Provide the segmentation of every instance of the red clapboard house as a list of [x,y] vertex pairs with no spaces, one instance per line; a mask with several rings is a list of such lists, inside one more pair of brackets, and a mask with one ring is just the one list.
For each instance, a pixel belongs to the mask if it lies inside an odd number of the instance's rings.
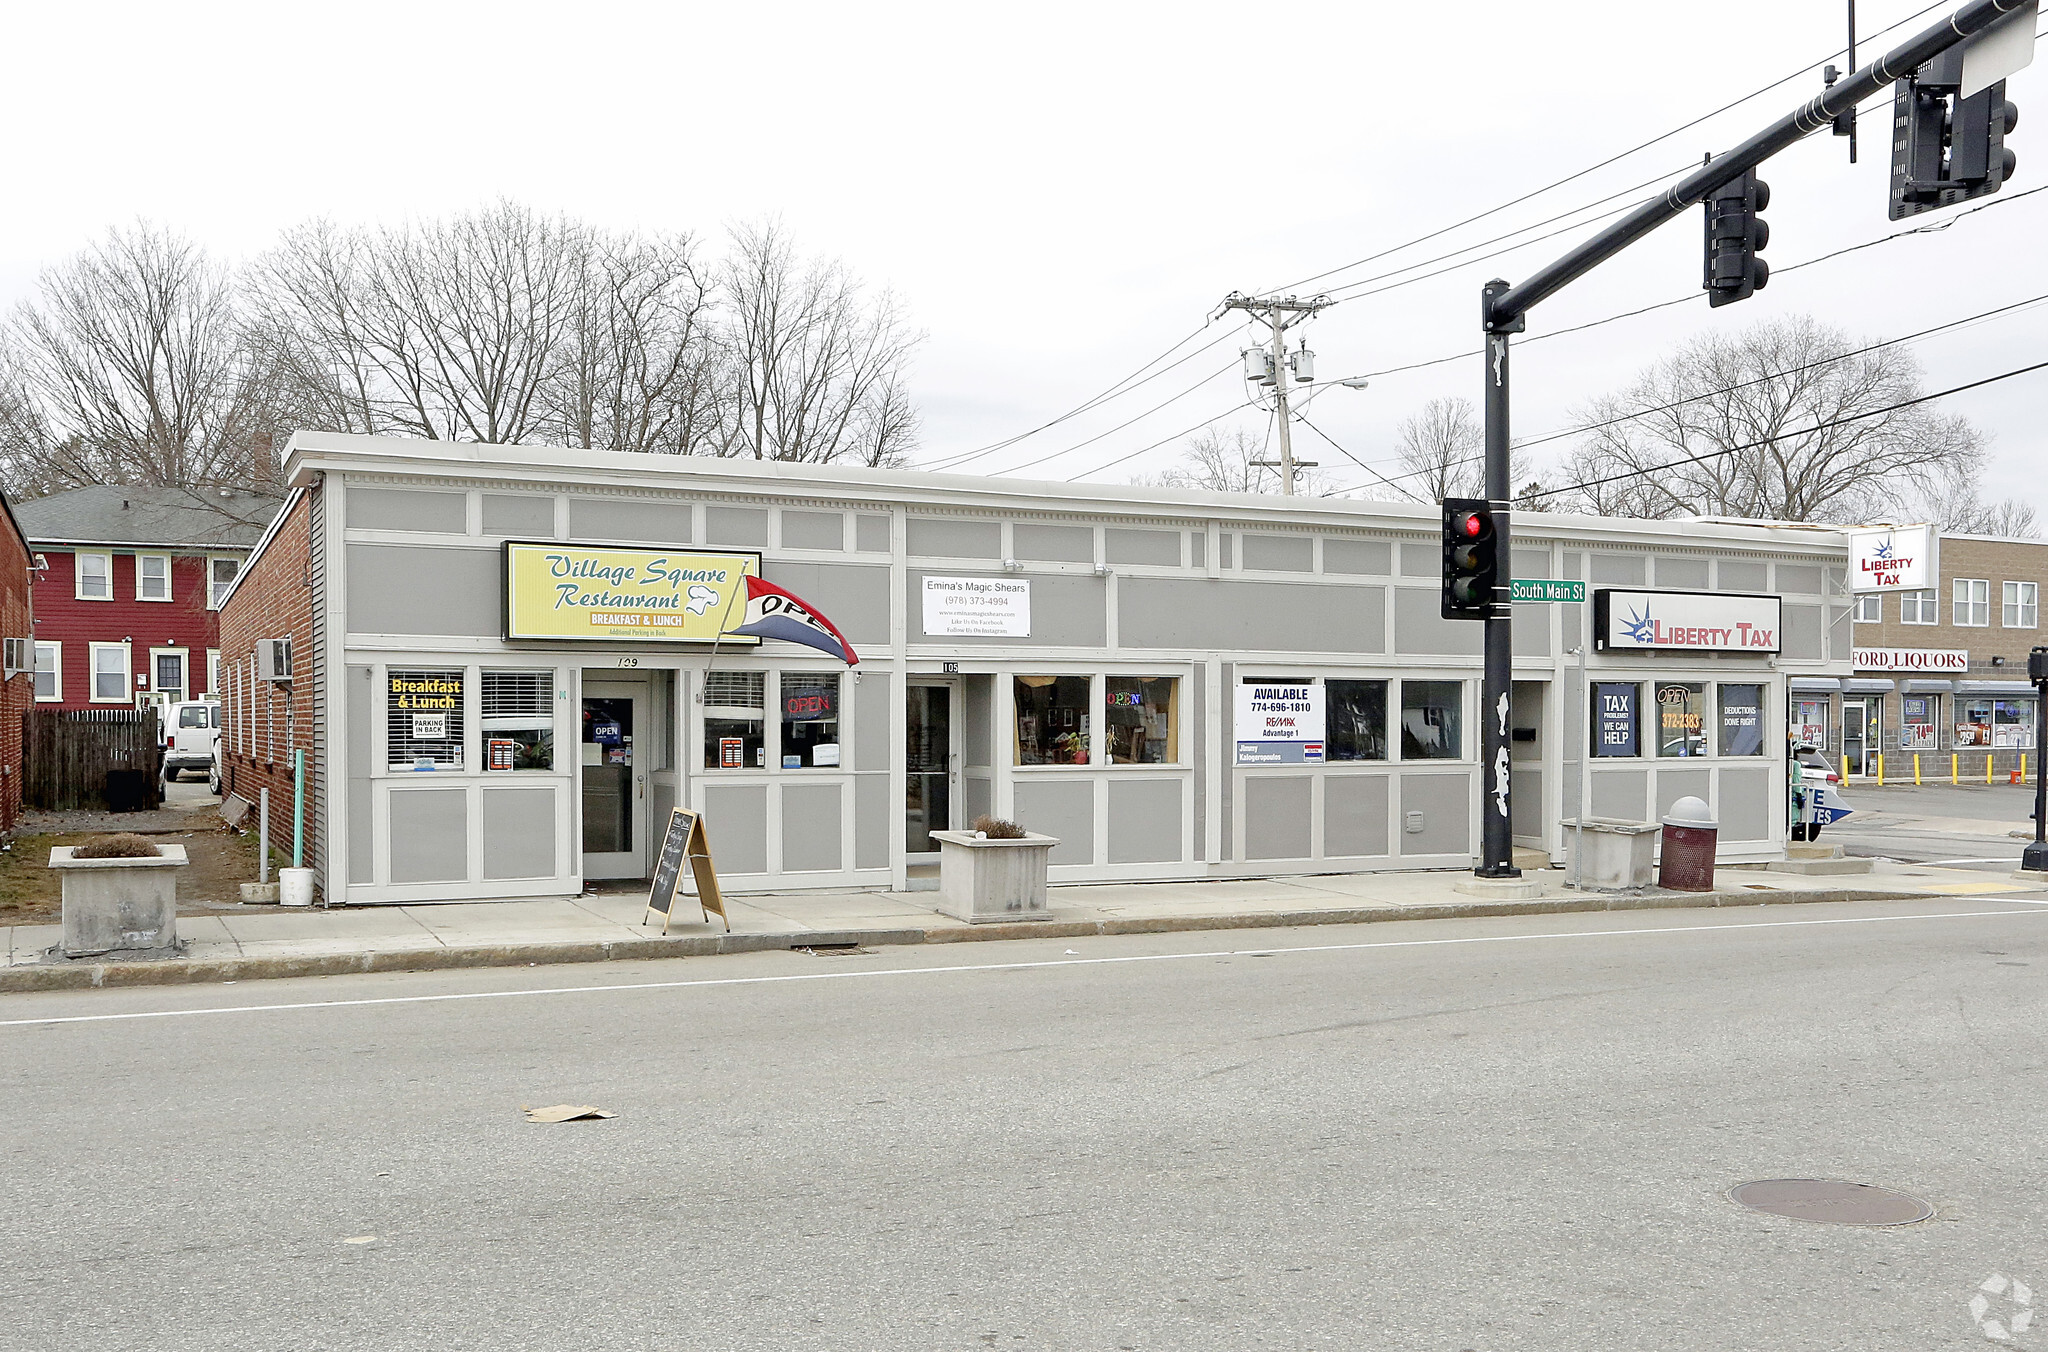
[[276,500],[243,491],[100,485],[18,502],[14,507],[32,552],[36,624],[33,645],[34,701],[40,709],[89,709],[203,698],[219,693],[217,605],[277,506]]
[[14,831],[22,809],[23,715],[32,701],[32,608],[31,557],[24,534],[8,501],[0,496],[0,635],[4,635],[4,674],[0,674],[0,836]]

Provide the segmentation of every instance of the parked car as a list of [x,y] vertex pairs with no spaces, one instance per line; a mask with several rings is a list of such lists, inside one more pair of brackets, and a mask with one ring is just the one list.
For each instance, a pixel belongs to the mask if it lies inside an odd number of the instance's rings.
[[221,742],[216,736],[210,757],[208,782],[209,792],[217,797],[221,795],[223,785],[221,759]]
[[163,725],[164,747],[163,776],[166,782],[175,782],[185,770],[209,771],[220,736],[220,704],[213,699],[170,704],[165,707]]
[[1825,757],[1812,747],[1802,745],[1794,752],[1802,769],[1803,792],[1811,798],[1811,810],[1801,809],[1800,817],[1791,828],[1791,840],[1815,840],[1823,827],[1850,814],[1854,810],[1842,799],[1839,790],[1843,780]]

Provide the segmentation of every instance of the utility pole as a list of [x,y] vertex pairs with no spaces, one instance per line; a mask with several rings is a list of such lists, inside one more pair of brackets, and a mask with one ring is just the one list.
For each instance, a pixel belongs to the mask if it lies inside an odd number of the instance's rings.
[[1303,384],[1312,380],[1312,367],[1305,361],[1298,373],[1286,348],[1285,332],[1333,303],[1325,295],[1303,300],[1290,296],[1283,298],[1252,298],[1234,292],[1224,300],[1219,310],[1243,309],[1269,326],[1270,349],[1265,355],[1265,367],[1273,386],[1277,409],[1280,459],[1276,461],[1252,461],[1252,465],[1279,469],[1283,494],[1296,495],[1296,470],[1315,467],[1319,462],[1295,460],[1291,443],[1291,415],[1288,402],[1290,375],[1295,375]]

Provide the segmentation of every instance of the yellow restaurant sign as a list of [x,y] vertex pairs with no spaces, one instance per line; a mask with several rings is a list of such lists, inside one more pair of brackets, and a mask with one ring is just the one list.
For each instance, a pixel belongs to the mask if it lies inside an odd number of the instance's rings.
[[[725,623],[740,624],[746,605],[744,577],[761,573],[758,553],[699,553],[675,550],[589,547],[554,543],[506,542],[504,636],[508,639],[588,640],[646,642],[713,642]],[[722,641],[733,646],[759,644],[757,636],[729,636]]]

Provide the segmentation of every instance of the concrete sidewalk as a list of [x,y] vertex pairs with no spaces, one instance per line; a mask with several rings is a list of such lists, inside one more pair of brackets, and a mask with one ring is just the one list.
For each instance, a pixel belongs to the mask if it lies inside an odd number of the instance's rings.
[[1453,890],[1471,877],[1463,871],[1353,874],[1188,883],[1077,885],[1051,889],[1051,920],[974,926],[935,913],[936,893],[853,891],[728,898],[732,931],[701,920],[694,902],[679,898],[669,934],[642,925],[644,898],[638,894],[587,895],[568,901],[441,904],[279,912],[274,908],[179,919],[184,955],[168,960],[99,962],[50,956],[62,930],[54,924],[5,929],[0,992],[257,979],[351,973],[685,957],[742,951],[1276,927],[1608,910],[1937,898],[2001,894],[2048,903],[2048,889],[1976,872],[1878,860],[1870,873],[1832,879],[1754,868],[1721,869],[1715,892],[1579,893],[1554,869],[1525,875],[1543,883],[1541,896],[1518,900],[1474,897]]

